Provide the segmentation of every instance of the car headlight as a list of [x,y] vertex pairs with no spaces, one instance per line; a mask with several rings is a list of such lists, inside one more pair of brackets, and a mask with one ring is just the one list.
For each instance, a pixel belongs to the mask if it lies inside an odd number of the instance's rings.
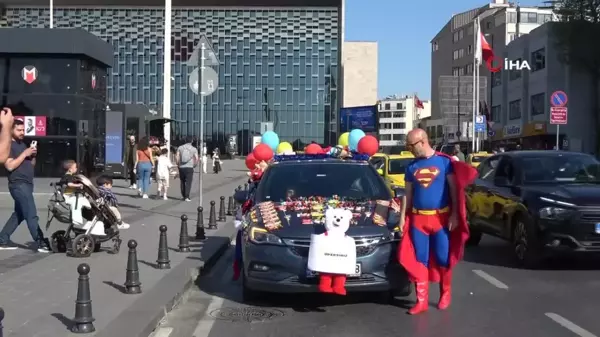
[[563,208],[557,207],[545,207],[539,210],[539,215],[541,219],[545,219],[550,220],[558,219],[562,217],[570,211],[571,210]]
[[251,227],[249,233],[249,239],[252,243],[259,244],[264,244],[283,245],[283,241],[277,236],[269,232],[265,229],[257,227]]

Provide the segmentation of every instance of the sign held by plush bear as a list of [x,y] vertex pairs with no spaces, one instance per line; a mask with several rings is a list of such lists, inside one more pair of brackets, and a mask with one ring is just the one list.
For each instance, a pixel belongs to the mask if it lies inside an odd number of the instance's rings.
[[350,275],[355,274],[356,264],[356,245],[354,239],[345,234],[348,229],[352,218],[352,213],[350,210],[338,208],[331,208],[326,210],[325,215],[325,226],[326,232],[322,234],[312,234],[308,259],[308,269],[312,271],[322,273]]

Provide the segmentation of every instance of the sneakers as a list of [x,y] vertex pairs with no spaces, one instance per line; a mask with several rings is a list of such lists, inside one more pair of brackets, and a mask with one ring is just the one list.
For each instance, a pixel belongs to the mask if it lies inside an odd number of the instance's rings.
[[132,185],[128,188],[133,189],[137,189],[137,185],[135,184]]
[[53,251],[48,246],[45,241],[46,240],[39,240],[38,243],[37,251],[41,253],[49,253]]
[[143,199],[147,199],[150,197],[146,194],[143,194],[142,197]]
[[121,223],[117,226],[119,230],[120,229],[129,229],[130,227],[130,225],[126,223],[123,222]]
[[185,200],[186,202],[190,202],[192,200],[190,198],[186,198]]
[[11,242],[7,242],[9,243],[0,243],[0,250],[14,250],[19,248],[18,246]]
[[168,196],[166,194],[163,196],[163,200],[168,200]]

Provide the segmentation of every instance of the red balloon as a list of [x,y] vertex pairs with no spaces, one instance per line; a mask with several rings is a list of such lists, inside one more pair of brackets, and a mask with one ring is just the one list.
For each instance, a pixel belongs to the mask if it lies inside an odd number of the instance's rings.
[[254,170],[255,168],[255,166],[258,162],[252,153],[251,153],[246,157],[245,162],[246,165],[249,170]]
[[273,150],[267,145],[261,143],[254,148],[253,153],[254,157],[258,162],[271,160],[273,158],[274,154]]
[[321,146],[313,143],[308,145],[305,150],[305,153],[311,155],[322,154],[323,152],[323,150]]
[[357,149],[359,153],[364,154],[371,156],[378,152],[379,147],[379,143],[376,137],[375,137],[371,135],[366,135],[358,142]]

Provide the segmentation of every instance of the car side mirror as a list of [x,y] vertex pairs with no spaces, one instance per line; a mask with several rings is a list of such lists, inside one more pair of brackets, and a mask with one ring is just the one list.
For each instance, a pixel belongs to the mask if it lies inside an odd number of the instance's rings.
[[248,200],[248,191],[242,190],[238,191],[237,190],[234,194],[234,199],[237,203],[242,204]]
[[510,187],[511,185],[507,177],[495,177],[494,180],[494,185],[498,187]]
[[384,175],[383,169],[377,169],[377,173],[382,176]]
[[394,192],[394,197],[398,198],[403,197],[406,195],[406,192],[404,188],[396,188],[392,191]]

